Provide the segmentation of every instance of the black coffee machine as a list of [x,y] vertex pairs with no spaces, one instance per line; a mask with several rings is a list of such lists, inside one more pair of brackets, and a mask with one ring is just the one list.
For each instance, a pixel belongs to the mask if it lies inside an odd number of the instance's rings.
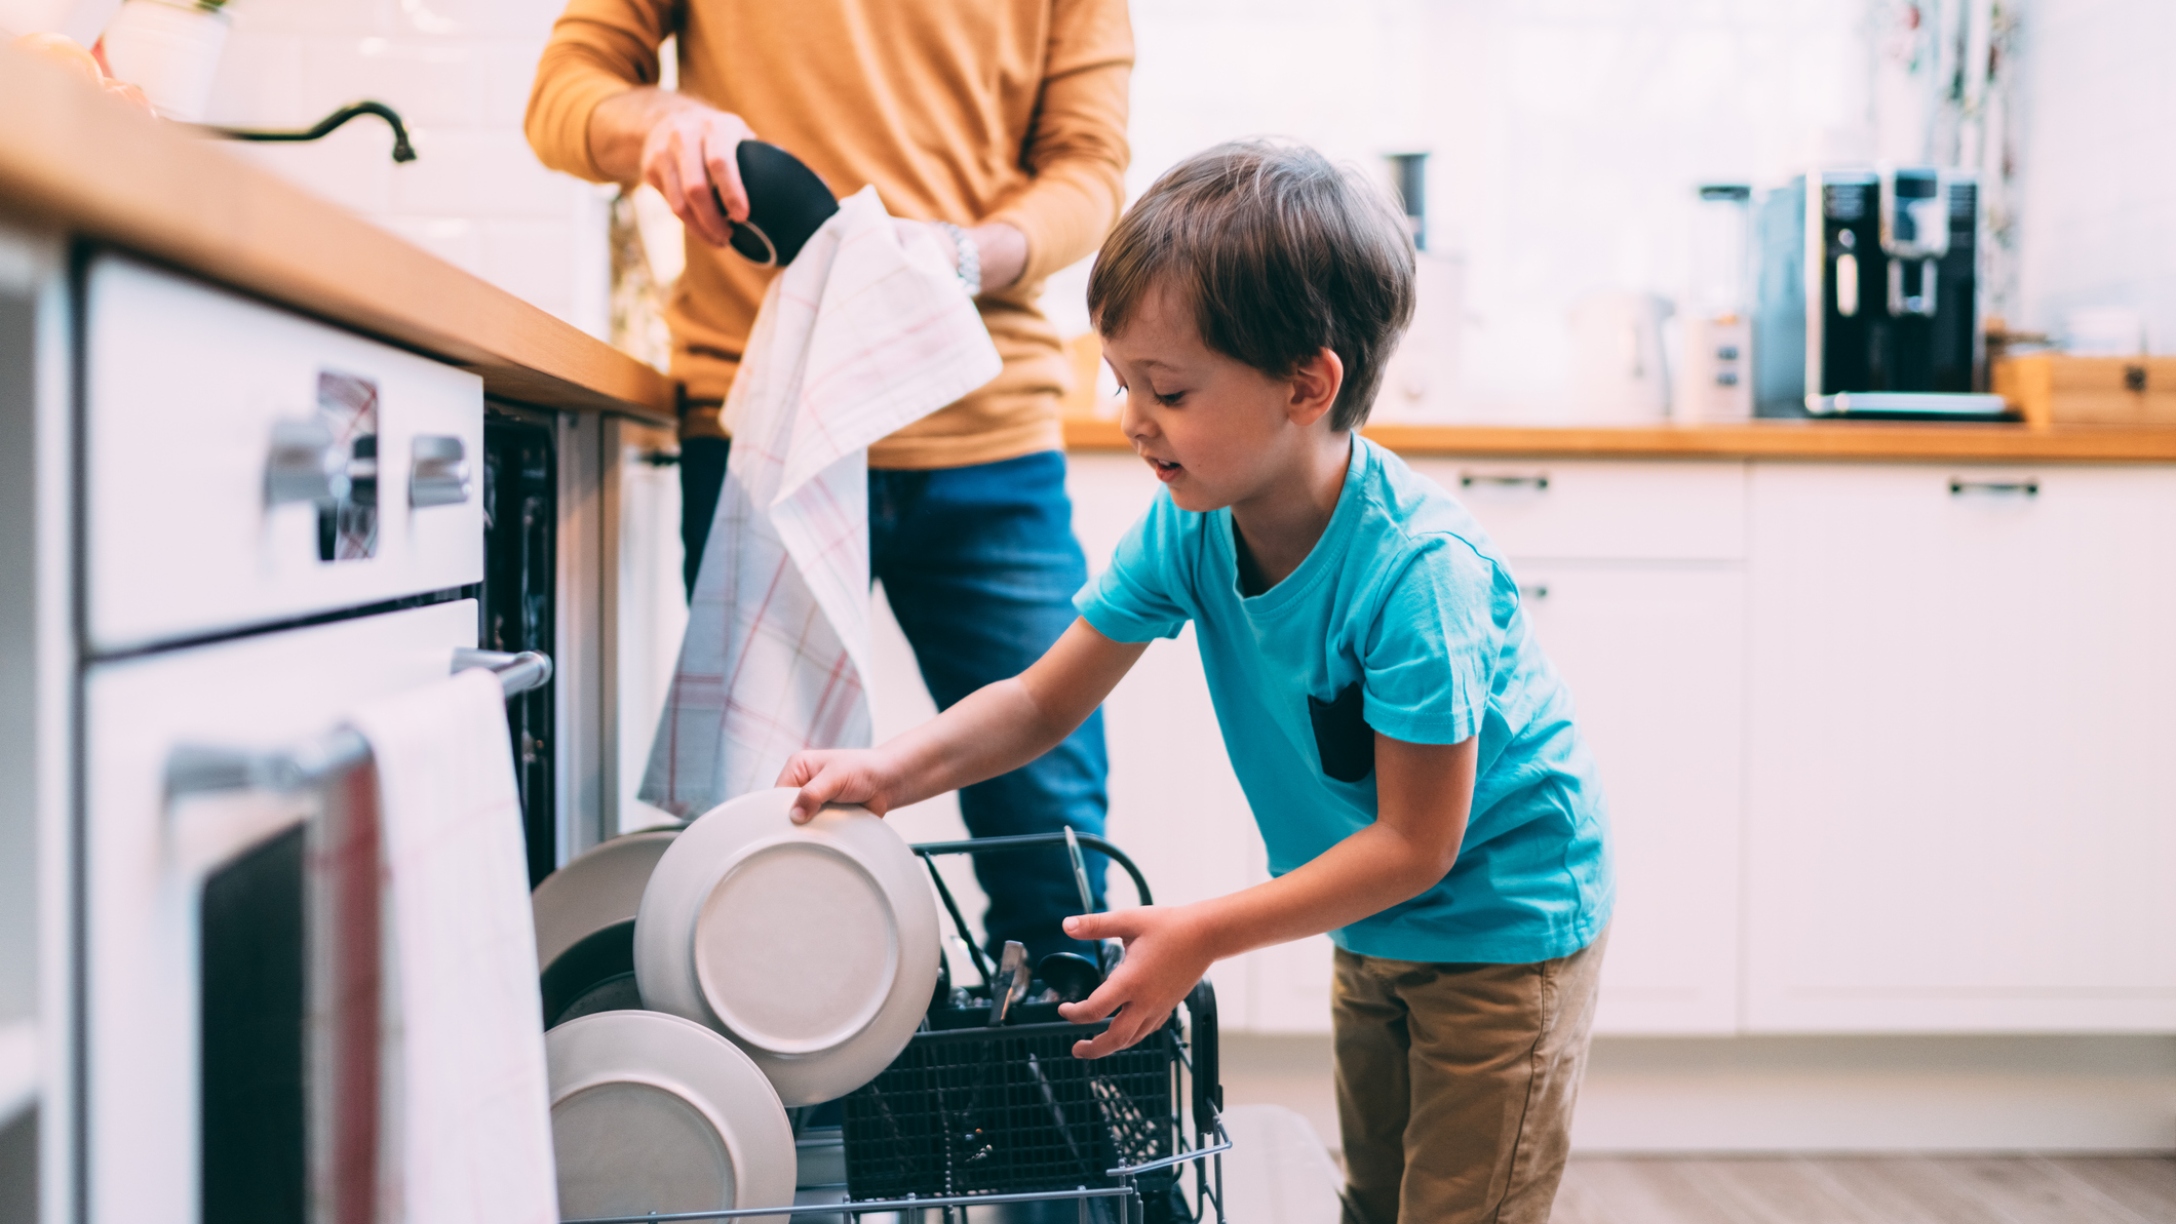
[[1756,222],[1758,261],[1752,347],[1755,413],[1765,417],[1850,416],[1856,417],[1997,418],[2008,411],[2001,397],[1988,394],[1977,290],[1978,186],[1971,174],[1930,168],[1831,170],[1802,176],[1760,198]]

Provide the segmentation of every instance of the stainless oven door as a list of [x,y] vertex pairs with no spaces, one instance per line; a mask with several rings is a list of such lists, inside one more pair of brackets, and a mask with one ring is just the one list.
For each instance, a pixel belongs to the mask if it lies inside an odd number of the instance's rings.
[[[455,601],[96,664],[84,680],[84,1064],[87,1218],[104,1224],[344,1218],[328,1185],[321,1131],[329,1080],[310,1033],[325,1022],[325,984],[315,980],[334,931],[310,930],[323,900],[310,894],[328,788],[237,790],[169,798],[168,772],[178,750],[200,745],[273,751],[323,736],[355,705],[445,677],[454,649],[474,645],[478,607],[470,600]],[[311,1208],[311,1166],[319,1166],[319,1206]]]

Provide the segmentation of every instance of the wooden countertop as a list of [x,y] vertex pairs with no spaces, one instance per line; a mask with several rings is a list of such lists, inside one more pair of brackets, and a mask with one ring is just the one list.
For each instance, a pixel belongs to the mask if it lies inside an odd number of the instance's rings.
[[33,58],[0,46],[0,219],[103,243],[475,371],[492,395],[539,407],[619,411],[667,422],[674,420],[672,385],[655,370],[549,314],[177,126],[151,121]]
[[[1366,428],[1366,436],[1401,454],[1485,457],[1718,460],[1761,459],[1886,462],[2176,462],[2176,427],[2082,426],[2032,428],[2022,424],[1761,420],[1733,424],[1624,426],[1377,425]],[[1065,424],[1066,445],[1073,451],[1131,451],[1114,420],[1071,418]]]

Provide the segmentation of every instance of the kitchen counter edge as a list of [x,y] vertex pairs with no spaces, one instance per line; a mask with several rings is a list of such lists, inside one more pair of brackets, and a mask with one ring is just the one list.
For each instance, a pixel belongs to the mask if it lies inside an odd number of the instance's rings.
[[449,362],[481,375],[490,396],[536,407],[618,412],[668,424],[675,419],[672,384],[657,371],[556,317],[201,138],[145,118],[29,56],[0,47],[0,113],[10,117],[0,135],[0,220],[126,251],[282,306]]
[[[2079,426],[2034,428],[2021,424],[1759,420],[1739,423],[1615,426],[1435,425],[1385,423],[1366,427],[1365,435],[1392,451],[1409,456],[1626,459],[2033,463],[2037,462],[2176,463],[2176,426]],[[1066,447],[1072,452],[1131,451],[1115,420],[1072,417],[1065,422]]]

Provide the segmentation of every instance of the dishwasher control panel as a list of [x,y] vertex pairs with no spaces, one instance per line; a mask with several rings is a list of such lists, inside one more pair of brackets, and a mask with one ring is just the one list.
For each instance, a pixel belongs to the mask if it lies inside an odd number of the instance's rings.
[[84,477],[88,628],[94,653],[125,651],[463,586],[482,577],[482,382],[474,374],[116,255],[93,261],[85,283]]

